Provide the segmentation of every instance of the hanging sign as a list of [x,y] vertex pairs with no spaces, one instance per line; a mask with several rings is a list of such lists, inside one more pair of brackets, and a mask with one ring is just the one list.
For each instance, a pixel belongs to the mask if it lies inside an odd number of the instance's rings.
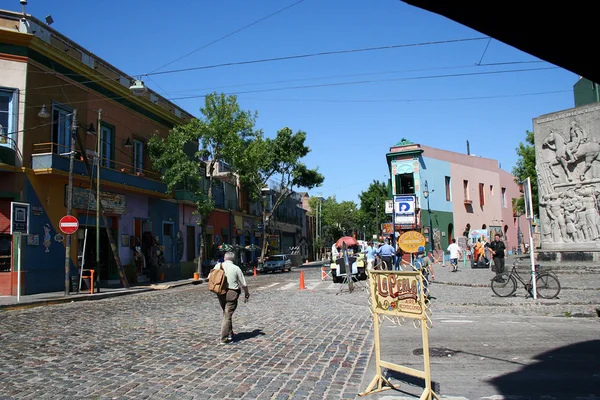
[[404,233],[399,237],[398,242],[399,245],[402,250],[407,253],[417,253],[420,246],[425,246],[426,240],[424,236],[420,232],[416,231],[409,231]]
[[409,196],[405,195],[400,196],[394,196],[394,223],[400,225],[411,225],[415,224],[415,216],[416,218],[415,205],[416,201],[414,195]]

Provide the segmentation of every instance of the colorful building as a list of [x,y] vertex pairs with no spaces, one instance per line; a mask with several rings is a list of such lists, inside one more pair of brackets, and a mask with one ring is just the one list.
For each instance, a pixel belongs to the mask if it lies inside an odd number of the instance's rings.
[[[525,216],[518,217],[513,215],[512,200],[522,196],[512,174],[501,169],[496,160],[448,151],[420,145],[404,139],[391,148],[386,156],[392,179],[390,185],[392,194],[410,197],[414,196],[415,212],[413,220],[398,224],[397,230],[420,230],[428,241],[432,237],[435,249],[446,249],[451,240],[460,236],[468,236],[469,231],[483,229],[487,230],[489,236],[500,233],[509,251],[516,251],[519,244],[524,245],[524,240],[529,240]],[[434,231],[429,234],[431,227]]]

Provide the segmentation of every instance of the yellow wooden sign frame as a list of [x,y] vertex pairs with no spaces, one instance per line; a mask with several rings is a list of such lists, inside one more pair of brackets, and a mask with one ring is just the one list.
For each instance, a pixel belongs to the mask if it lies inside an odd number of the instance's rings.
[[[383,374],[383,368],[424,379],[425,387],[420,397],[423,400],[440,399],[439,395],[433,391],[431,381],[428,330],[429,331],[426,300],[423,289],[423,277],[419,271],[410,271],[410,272],[371,270],[369,276],[370,302],[374,325],[376,368],[376,374],[364,392],[358,395],[362,396],[390,389],[396,389]],[[420,325],[422,336],[424,369],[420,370],[392,363],[381,359],[380,324],[380,316],[396,317],[413,319],[416,325]]]

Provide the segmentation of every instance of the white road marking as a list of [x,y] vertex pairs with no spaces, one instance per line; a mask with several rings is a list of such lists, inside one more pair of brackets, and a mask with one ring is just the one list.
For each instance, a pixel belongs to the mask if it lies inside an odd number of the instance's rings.
[[259,290],[257,291],[268,289],[273,287],[274,286],[278,285],[280,283],[274,283],[270,284],[266,286],[257,288],[256,290]]
[[290,283],[281,287],[277,288],[277,290],[286,290],[290,289],[295,286],[299,288],[299,283],[293,282],[291,283]]
[[439,322],[454,323],[472,323],[475,321],[469,320],[442,320]]

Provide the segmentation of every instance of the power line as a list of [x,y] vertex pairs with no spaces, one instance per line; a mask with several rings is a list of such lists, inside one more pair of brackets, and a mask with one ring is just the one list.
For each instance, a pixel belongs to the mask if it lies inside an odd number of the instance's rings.
[[263,21],[278,14],[283,12],[301,3],[306,0],[300,0],[277,11],[259,19],[236,30],[225,35],[202,46],[162,66],[150,72],[153,73],[182,59],[187,57],[214,44],[234,35]]
[[301,102],[305,103],[312,102],[335,103],[389,103],[412,102],[434,102],[471,100],[490,99],[521,97],[553,94],[564,93],[568,93],[572,92],[572,89],[567,90],[561,90],[512,94],[504,94],[484,96],[462,97],[440,98],[426,98],[404,99],[372,100],[360,100],[310,99],[270,99],[262,98],[240,97],[247,100],[266,101],[278,101]]
[[307,58],[334,55],[356,53],[413,47],[459,43],[474,41],[486,40],[490,37],[479,37],[426,42],[394,45],[342,50],[312,53],[261,59],[224,63],[211,65],[192,67],[159,72],[141,73],[133,76],[144,76],[170,74],[200,70],[211,69],[239,65],[245,65],[278,61],[290,60]]
[[532,61],[519,61],[484,64],[473,64],[441,67],[421,68],[376,72],[372,72],[352,74],[334,75],[306,78],[287,79],[283,80],[259,82],[253,83],[229,85],[214,87],[189,89],[178,91],[172,91],[168,93],[173,94],[202,91],[211,91],[220,89],[242,87],[264,85],[283,83],[330,79],[377,75],[383,75],[399,73],[432,71],[441,70],[446,70],[483,67],[494,66],[523,64],[546,63],[546,61],[534,60]]
[[[511,73],[537,71],[554,69],[558,69],[560,67],[544,67],[540,68],[518,69],[467,73],[423,76],[398,78],[373,80],[353,81],[347,82],[329,83],[309,85],[284,87],[278,88],[260,89],[244,91],[232,92],[228,93],[228,95],[235,95],[275,91],[280,91],[302,89],[324,87],[331,87],[353,85],[376,83],[431,79],[454,78],[458,77],[477,76]],[[186,96],[171,98],[168,100],[179,100],[205,97],[207,95],[197,95],[195,96]]]

